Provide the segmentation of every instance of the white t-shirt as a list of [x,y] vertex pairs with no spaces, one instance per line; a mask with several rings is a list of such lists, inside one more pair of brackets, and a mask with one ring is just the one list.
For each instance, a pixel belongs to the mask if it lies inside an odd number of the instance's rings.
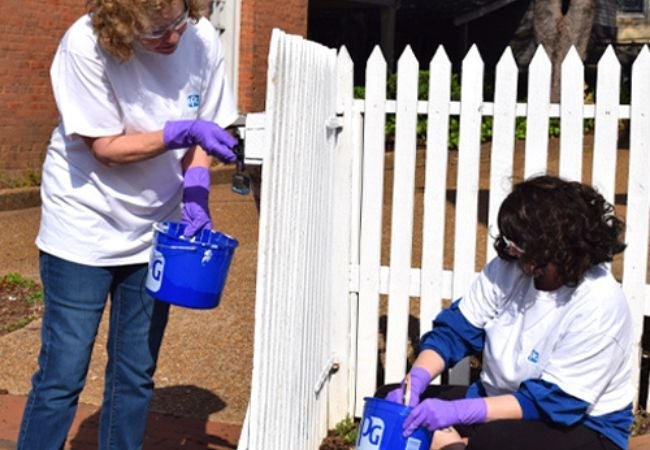
[[631,383],[633,336],[633,325],[628,304],[619,284],[603,265],[591,269],[576,288],[563,287],[551,292],[536,290],[532,277],[524,275],[517,264],[496,257],[484,269],[458,305],[466,319],[475,326],[484,329],[486,333],[481,381],[489,396],[515,392],[523,381],[529,379],[541,379],[559,386],[564,392],[591,404],[587,414],[597,416],[621,410],[632,403],[634,392]]
[[175,52],[169,55],[157,54],[138,47],[133,57],[123,64],[99,48],[88,14],[77,20],[67,31],[56,52],[50,73],[56,102],[60,115],[60,123],[53,133],[44,164],[41,187],[42,207],[41,225],[36,241],[39,249],[70,261],[93,266],[107,266],[140,263],[148,261],[154,222],[179,219],[182,193],[182,175],[181,160],[187,149],[170,151],[148,160],[116,167],[107,167],[94,158],[80,136],[96,137],[161,130],[167,120],[188,119],[201,119],[214,121],[224,128],[236,119],[237,111],[226,78],[223,53],[218,33],[205,18],[194,24],[190,22]]

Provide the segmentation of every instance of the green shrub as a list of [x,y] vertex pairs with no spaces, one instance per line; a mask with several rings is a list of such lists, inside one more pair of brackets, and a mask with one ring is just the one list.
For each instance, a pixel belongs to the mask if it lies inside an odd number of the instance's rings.
[[349,415],[335,426],[335,433],[339,436],[343,438],[344,442],[348,445],[352,445],[356,444],[358,432],[358,424]]
[[[459,116],[451,115],[449,121],[448,148],[457,150],[459,142]],[[428,99],[429,81],[429,71],[421,70],[418,77],[418,100],[424,100]],[[484,116],[481,125],[481,142],[486,142],[492,140],[493,116]],[[452,101],[460,101],[461,94],[460,73],[452,73],[451,78],[450,95]],[[491,102],[494,95],[494,74],[490,72],[485,74],[483,98]],[[397,74],[393,74],[388,77],[386,87],[387,99],[395,99],[397,92]],[[517,117],[515,124],[515,138],[521,140],[526,138],[526,117]],[[426,139],[427,120],[426,116],[422,115],[418,117],[416,131],[418,139]],[[385,131],[387,138],[394,138],[396,118],[394,114],[389,114],[386,120]],[[560,118],[550,118],[548,129],[549,136],[560,136]],[[585,103],[593,103],[594,93],[592,85],[587,85],[585,89]],[[365,98],[365,88],[357,86],[354,90],[355,98],[361,99]],[[584,119],[584,131],[594,130],[594,119]],[[518,101],[525,102],[525,98]]]

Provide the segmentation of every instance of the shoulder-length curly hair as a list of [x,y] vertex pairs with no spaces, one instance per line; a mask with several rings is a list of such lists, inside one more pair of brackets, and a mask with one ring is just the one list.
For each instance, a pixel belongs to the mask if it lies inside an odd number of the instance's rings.
[[[88,0],[87,10],[92,19],[92,25],[98,38],[99,45],[112,56],[123,62],[127,61],[133,56],[135,43],[139,34],[145,32],[149,27],[151,21],[156,19],[167,8],[171,5],[174,0]],[[190,18],[196,21],[201,17],[201,12],[199,0],[184,0],[188,9]]]
[[[494,243],[494,247],[500,257],[506,260],[520,259],[524,262],[533,264],[537,267],[543,267],[550,263],[554,264],[565,285],[574,286],[578,284],[587,270],[598,264],[611,261],[614,255],[625,250],[625,244],[620,240],[625,225],[614,213],[614,208],[593,187],[577,182],[572,182],[551,176],[538,176],[517,184],[501,205],[498,215],[499,234]],[[510,253],[507,240],[517,245],[524,252],[515,256]]]

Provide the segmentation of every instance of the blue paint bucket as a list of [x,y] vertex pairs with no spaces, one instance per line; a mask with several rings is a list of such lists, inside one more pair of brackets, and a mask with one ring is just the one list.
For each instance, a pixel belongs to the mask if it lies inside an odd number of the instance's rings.
[[432,440],[433,433],[421,427],[408,437],[403,437],[403,422],[413,408],[379,398],[366,397],[363,415],[359,430],[357,442],[357,450],[429,450]]
[[183,236],[185,224],[170,222],[163,222],[154,225],[154,237],[146,285],[147,293],[158,299],[176,305],[190,308],[207,309],[218,306],[225,283],[234,251],[238,244],[234,238],[219,232],[205,229],[192,238]]

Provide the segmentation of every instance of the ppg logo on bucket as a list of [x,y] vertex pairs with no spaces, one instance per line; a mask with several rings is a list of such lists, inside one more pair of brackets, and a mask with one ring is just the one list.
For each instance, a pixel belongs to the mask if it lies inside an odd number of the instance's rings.
[[367,417],[364,417],[361,426],[358,438],[357,446],[357,450],[366,450],[381,449],[381,443],[385,426],[384,422],[381,418],[374,416]]
[[153,249],[151,255],[148,272],[146,284],[147,289],[153,292],[157,292],[161,286],[163,276],[165,261],[164,256],[159,252]]

